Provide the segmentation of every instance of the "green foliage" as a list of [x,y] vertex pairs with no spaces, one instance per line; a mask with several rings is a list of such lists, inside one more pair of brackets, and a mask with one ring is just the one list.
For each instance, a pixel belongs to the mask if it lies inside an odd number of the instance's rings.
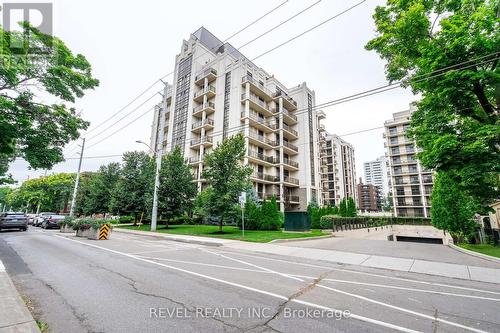
[[119,223],[130,223],[135,219],[133,218],[135,217],[126,215],[124,216],[120,216],[118,220],[119,220]]
[[340,216],[345,217],[355,217],[357,214],[356,206],[353,198],[349,197],[350,198],[343,198],[339,204],[338,213]]
[[[500,122],[498,112],[500,100],[498,58],[500,47],[500,34],[498,28],[500,23],[498,0],[429,1],[413,0],[392,0],[382,7],[377,7],[374,17],[378,35],[366,45],[367,50],[376,50],[386,62],[387,78],[391,81],[402,80],[423,98],[417,104],[417,111],[413,113],[410,136],[415,138],[418,146],[424,149],[418,156],[424,167],[438,171],[453,172],[459,187],[481,203],[484,208],[500,196],[500,183],[498,175],[500,171]],[[437,71],[446,75],[428,75]]]
[[71,197],[74,184],[74,174],[62,173],[27,180],[19,187],[10,191],[6,198],[7,202],[11,209],[20,210],[24,210],[28,207],[28,211],[35,212],[39,203],[40,205],[40,211],[63,211],[67,210]]
[[388,225],[430,225],[432,220],[428,218],[410,217],[371,217],[367,216],[345,217],[341,217],[334,215],[325,215],[321,217],[320,222],[321,228],[327,229],[340,230],[365,228],[374,227],[378,227]]
[[[84,91],[95,88],[99,83],[92,75],[91,66],[82,54],[74,55],[60,39],[43,33],[23,22],[23,31],[5,31],[0,26],[0,40],[4,41],[0,46],[1,61],[0,74],[0,183],[11,182],[10,177],[5,176],[6,168],[15,156],[21,156],[35,169],[41,168],[50,169],[54,164],[63,161],[63,149],[65,144],[79,137],[79,130],[88,128],[88,122],[81,119],[74,108],[67,107],[64,102],[73,102],[84,95]],[[7,41],[22,40],[29,37],[28,43],[21,43],[19,48],[11,49]],[[43,99],[51,95],[62,101],[62,103],[47,104]],[[45,52],[32,53],[32,49],[41,49]]]
[[275,195],[269,200],[264,200],[261,205],[260,212],[261,217],[259,225],[259,230],[279,230],[283,226],[283,222],[284,218],[282,213],[280,212]]
[[212,191],[211,187],[209,187],[205,189],[198,193],[194,201],[193,208],[193,217],[194,215],[196,221],[200,223],[210,216],[209,209],[209,199],[212,195]]
[[245,153],[245,142],[242,134],[238,134],[230,138],[225,139],[221,144],[205,157],[206,168],[203,172],[203,176],[206,180],[211,189],[207,207],[210,214],[219,217],[219,229],[222,233],[222,226],[225,219],[235,212],[234,208],[238,203],[238,199],[241,192],[249,188],[249,177],[252,172],[252,168],[242,164]]
[[473,234],[476,228],[476,224],[473,220],[473,216],[477,210],[478,204],[475,203],[473,198],[465,192],[457,181],[457,177],[451,173],[442,171],[437,173],[431,198],[431,209],[432,223],[436,228],[449,231],[459,242]]
[[8,187],[0,187],[0,209],[7,205],[7,199],[9,195],[10,192],[12,192],[12,189]]
[[158,211],[160,216],[165,219],[168,227],[168,221],[181,216],[188,212],[192,205],[192,199],[196,196],[197,190],[191,172],[191,168],[184,160],[180,147],[176,146],[174,150],[167,154],[163,158],[162,165],[160,171],[160,185],[158,193]]
[[112,212],[119,214],[134,215],[134,220],[138,221],[142,213],[147,213],[151,207],[154,182],[154,163],[151,157],[143,152],[126,152],[123,156],[123,165],[121,171],[121,175],[117,182],[112,194],[110,208]]
[[311,222],[311,229],[321,229],[322,227],[321,222],[320,224],[321,218],[322,216],[329,215],[335,215],[339,214],[339,209],[335,206],[329,206],[319,207],[316,202],[317,201],[311,201],[308,206],[307,211],[308,211]]
[[73,221],[72,226],[73,230],[86,230],[91,228],[95,230],[98,230],[101,226],[106,225],[108,225],[111,229],[112,227],[112,221],[108,219],[85,218],[78,218]]
[[66,216],[63,220],[58,222],[59,226],[63,227],[64,226],[72,227],[74,222],[76,218],[71,216]]
[[120,177],[121,168],[119,163],[109,163],[111,164],[101,166],[97,172],[81,175],[80,185],[76,205],[77,212],[87,215],[96,214],[104,214],[110,212],[112,196]]

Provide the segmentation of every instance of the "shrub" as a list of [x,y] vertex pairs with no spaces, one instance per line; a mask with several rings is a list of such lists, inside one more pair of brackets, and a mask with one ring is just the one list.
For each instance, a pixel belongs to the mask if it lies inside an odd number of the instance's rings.
[[326,215],[321,217],[320,224],[322,228],[338,230],[354,229],[376,227],[395,224],[400,225],[431,225],[431,218],[411,217],[371,217],[367,216],[351,217],[341,217],[334,215]]
[[75,219],[72,225],[73,230],[86,230],[92,228],[96,230],[98,230],[101,226],[106,224],[110,226],[111,228],[111,220],[107,219],[103,219],[99,218],[100,219],[90,218],[78,218],[80,219]]
[[130,223],[134,220],[133,216],[129,216],[125,215],[127,216],[120,216],[119,219],[119,223]]
[[66,216],[64,219],[64,220],[58,222],[59,226],[61,227],[66,226],[71,227],[75,220],[75,217],[71,216]]

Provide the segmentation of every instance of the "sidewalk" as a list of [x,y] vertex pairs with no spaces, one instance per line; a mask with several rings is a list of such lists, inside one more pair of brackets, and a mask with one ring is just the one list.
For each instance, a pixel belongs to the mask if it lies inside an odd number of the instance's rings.
[[236,250],[240,250],[293,257],[298,258],[320,260],[330,262],[367,267],[425,274],[476,281],[494,283],[500,284],[500,264],[497,268],[493,268],[447,263],[434,261],[365,254],[334,250],[329,250],[313,248],[307,248],[287,245],[284,243],[255,243],[232,240],[180,235],[171,235],[160,233],[146,232],[115,228],[114,231],[145,236],[150,236],[167,240],[223,247]]
[[21,332],[26,333],[30,332],[37,333],[41,333],[37,325],[17,291],[6,271],[1,260],[0,262],[0,332],[5,333],[16,333]]

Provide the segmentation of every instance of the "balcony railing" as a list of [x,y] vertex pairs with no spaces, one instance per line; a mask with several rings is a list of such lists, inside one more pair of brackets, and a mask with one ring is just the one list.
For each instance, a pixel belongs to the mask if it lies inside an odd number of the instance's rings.
[[243,84],[246,80],[247,81],[251,83],[257,87],[269,96],[272,96],[272,92],[267,88],[260,82],[251,76],[250,75],[246,75],[242,77],[242,82]]
[[252,176],[255,178],[271,182],[279,182],[279,176],[272,175],[263,173],[264,172],[254,172]]
[[266,144],[271,146],[275,147],[278,145],[276,141],[268,139],[262,135],[261,135],[256,132],[251,131],[249,134],[249,138],[250,137]]
[[210,75],[211,74],[217,76],[217,71],[214,69],[210,67],[203,70],[198,74],[195,77],[195,81],[198,81],[206,76]]
[[283,129],[291,133],[295,136],[298,136],[298,132],[294,130],[289,126],[283,123]]
[[264,161],[268,163],[274,164],[278,163],[278,159],[272,156],[268,156],[258,152],[251,150],[248,151],[248,156],[254,158]]
[[195,114],[203,110],[204,109],[208,108],[215,109],[215,104],[212,102],[208,102],[206,103],[193,108],[193,114]]
[[284,176],[284,182],[291,183],[297,185],[299,185],[299,179],[287,176]]
[[297,104],[298,103],[289,96],[281,90],[276,92],[271,95],[275,98],[278,97],[282,97],[290,103],[294,105],[296,108]]
[[277,127],[276,123],[268,121],[266,119],[259,116],[258,113],[252,112],[251,112],[248,114],[244,111],[242,111],[241,114],[241,118],[247,117],[248,116],[248,118],[271,129],[276,129]]
[[293,195],[288,195],[286,196],[285,197],[285,201],[288,202],[299,202],[299,196]]
[[206,118],[206,119],[202,121],[198,121],[198,122],[192,124],[192,129],[198,128],[203,126],[205,125],[209,125],[213,126],[214,124],[214,120],[209,118]]
[[283,146],[290,148],[290,149],[295,151],[298,152],[298,148],[297,146],[292,144],[287,141],[283,141]]
[[216,91],[216,90],[215,86],[211,85],[208,86],[199,91],[194,94],[194,98],[196,98],[206,93],[211,92],[215,93]]
[[282,109],[284,115],[288,116],[289,117],[295,121],[297,121],[297,116],[293,114],[287,110],[286,109]]
[[296,168],[298,168],[298,163],[287,158],[284,158],[283,163],[293,167]]
[[244,93],[241,95],[241,99],[243,100],[247,99],[261,107],[267,111],[271,113],[273,113],[272,109],[268,106],[266,102],[259,99],[254,95],[252,94],[246,95],[248,94]]
[[195,146],[200,144],[209,143],[211,144],[213,141],[213,140],[211,136],[203,136],[203,137],[195,139],[191,139],[191,146]]

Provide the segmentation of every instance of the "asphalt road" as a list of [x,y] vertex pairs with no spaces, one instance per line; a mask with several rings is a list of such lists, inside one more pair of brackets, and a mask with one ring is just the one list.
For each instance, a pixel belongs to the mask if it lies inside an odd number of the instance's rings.
[[114,233],[109,241],[92,241],[61,234],[57,231],[44,231],[33,228],[27,232],[0,232],[0,257],[20,292],[32,300],[37,318],[47,322],[52,332],[316,332],[467,332],[500,332],[500,285],[416,274],[364,268],[248,252],[238,252],[224,248],[174,242],[154,238]]

